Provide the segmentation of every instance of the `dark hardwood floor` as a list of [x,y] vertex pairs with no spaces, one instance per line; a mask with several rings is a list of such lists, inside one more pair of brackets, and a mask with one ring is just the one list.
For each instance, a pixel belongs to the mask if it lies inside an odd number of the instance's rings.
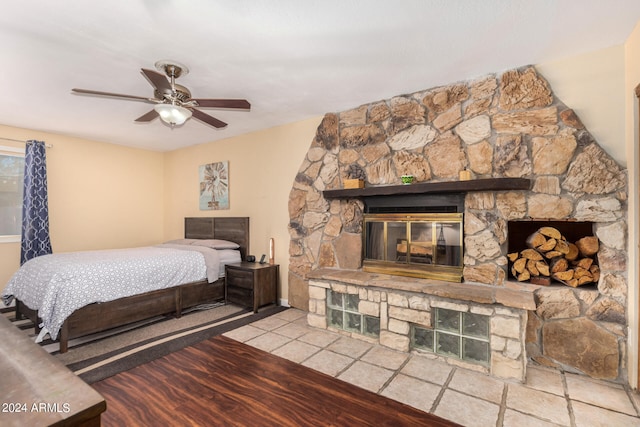
[[104,426],[267,426],[455,426],[456,424],[360,388],[223,336],[218,336],[91,385],[107,400],[107,410],[102,419]]

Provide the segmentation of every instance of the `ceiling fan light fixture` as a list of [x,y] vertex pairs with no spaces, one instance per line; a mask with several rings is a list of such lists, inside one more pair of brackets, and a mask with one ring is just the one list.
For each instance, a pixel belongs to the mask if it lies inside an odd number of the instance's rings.
[[184,124],[186,120],[192,116],[192,112],[188,109],[178,105],[166,104],[156,104],[154,107],[155,110],[159,115],[162,121],[163,121],[171,126],[178,126]]

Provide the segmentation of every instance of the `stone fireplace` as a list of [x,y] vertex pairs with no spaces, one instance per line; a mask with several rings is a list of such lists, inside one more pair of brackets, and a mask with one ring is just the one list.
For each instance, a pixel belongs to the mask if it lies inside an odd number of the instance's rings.
[[[403,351],[429,351],[438,357],[502,377],[524,379],[527,363],[537,363],[594,377],[623,383],[626,379],[627,233],[626,172],[604,152],[572,110],[555,97],[547,82],[531,66],[473,80],[405,95],[325,116],[294,181],[289,200],[290,225],[289,304],[309,311],[308,322],[317,327],[332,328]],[[363,271],[363,231],[366,192],[386,191],[388,198],[404,187],[428,197],[438,194],[455,194],[463,196],[463,259],[461,284]],[[532,221],[589,222],[600,246],[596,257],[601,271],[597,285],[573,288],[556,282],[547,287],[513,280],[508,274],[509,223]],[[343,195],[343,182],[355,168],[364,172],[365,187]],[[459,312],[460,331],[451,333],[440,319],[455,318]],[[526,182],[527,186],[485,186],[491,180]],[[401,186],[401,175],[412,174],[417,183]],[[469,171],[471,181],[459,181],[460,171]],[[343,301],[344,307],[333,306],[331,301]],[[467,348],[476,349],[466,360]],[[486,351],[487,359],[474,364]]]

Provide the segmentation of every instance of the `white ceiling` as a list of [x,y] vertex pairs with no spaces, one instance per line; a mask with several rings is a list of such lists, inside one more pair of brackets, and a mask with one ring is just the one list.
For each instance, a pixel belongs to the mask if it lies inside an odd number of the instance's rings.
[[[209,142],[351,108],[370,102],[529,64],[542,63],[624,43],[640,18],[640,0],[182,0],[114,0],[103,2],[80,0],[32,0],[4,2],[0,16],[0,74],[2,78],[0,124],[143,148],[164,151]],[[190,73],[177,81],[191,90],[194,98],[247,98],[252,104],[251,111],[202,110],[230,124],[220,131],[193,119],[178,128],[171,129],[157,120],[144,124],[133,121],[153,107],[141,102],[75,95],[70,92],[73,87],[141,96],[153,96],[153,89],[139,71],[167,58],[188,65]]]

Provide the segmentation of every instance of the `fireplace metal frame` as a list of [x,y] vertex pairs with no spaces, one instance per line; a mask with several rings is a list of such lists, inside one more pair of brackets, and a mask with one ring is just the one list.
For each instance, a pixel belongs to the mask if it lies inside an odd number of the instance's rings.
[[[423,213],[419,214],[395,213],[387,213],[385,214],[365,214],[363,228],[363,271],[377,273],[457,282],[462,281],[464,251],[463,246],[463,213]],[[432,256],[437,261],[436,249],[438,245],[438,224],[456,224],[460,226],[459,238],[452,247],[459,247],[458,265],[445,265],[434,263],[428,264],[411,262],[411,225],[415,223],[432,223],[432,233],[431,238]],[[405,263],[386,259],[388,253],[384,251],[384,259],[375,259],[367,258],[368,243],[368,224],[374,222],[383,222],[383,247],[388,248],[388,223],[406,223],[405,238],[407,259]]]

